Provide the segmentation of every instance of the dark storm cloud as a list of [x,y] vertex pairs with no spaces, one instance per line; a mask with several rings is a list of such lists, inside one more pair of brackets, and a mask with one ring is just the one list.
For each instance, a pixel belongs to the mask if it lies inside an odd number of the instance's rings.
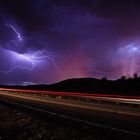
[[135,34],[139,34],[139,31],[138,33],[137,29],[139,26],[140,20],[139,15],[140,17],[140,1],[136,0],[115,0],[117,1],[109,0],[99,0],[97,11],[98,12],[96,12],[98,16],[101,16],[106,18],[110,18],[115,20],[117,25],[118,25],[119,34],[122,35],[130,36]]
[[[136,46],[132,45],[129,47],[130,43],[138,44],[140,35],[139,29],[140,21],[140,2],[137,0],[11,0],[0,0],[0,45],[2,48],[11,50],[22,54],[31,52],[29,51],[48,50],[54,52],[61,58],[56,60],[60,69],[57,73],[53,65],[41,67],[32,71],[24,72],[26,78],[24,79],[34,82],[46,82],[50,82],[75,77],[102,77],[106,76],[110,78],[118,77],[122,74],[125,74],[125,70],[122,70],[125,65],[122,61],[123,57],[123,54],[129,55],[131,51],[137,50],[139,45]],[[1,66],[6,68],[11,65],[11,61],[3,56],[3,51],[0,51],[1,59],[5,61],[7,65],[1,64]],[[5,26],[5,21],[12,25],[23,38],[22,42],[18,40],[18,35],[12,28]],[[124,47],[121,53],[117,50]],[[22,75],[19,80],[23,81]],[[126,56],[125,58],[126,62],[128,59]],[[131,73],[135,71],[134,67]],[[128,68],[131,67],[127,65]],[[35,77],[34,75],[39,75]],[[43,75],[46,74],[46,77]]]
[[[0,1],[0,6],[2,10],[0,11],[5,14],[7,15],[3,15],[4,18],[8,18],[4,16],[9,16],[11,17],[20,24],[24,26],[25,26],[25,30],[30,32],[40,28],[41,25],[44,24],[44,19],[43,15],[47,15],[47,1],[40,0],[42,1],[34,0],[29,0],[31,1],[25,0],[12,0],[14,1],[7,0],[4,0]],[[45,23],[46,25],[46,22]]]
[[[2,12],[7,15],[3,15],[4,19],[8,17],[12,18],[22,27],[24,31],[24,35],[26,36],[27,40],[27,45],[25,46],[34,46],[35,48],[34,44],[35,44],[41,48],[47,43],[45,42],[50,42],[50,45],[53,45],[53,48],[55,48],[59,50],[65,50],[70,51],[72,47],[76,47],[77,43],[79,43],[80,33],[81,35],[80,29],[85,30],[87,33],[86,29],[88,25],[88,21],[91,25],[92,23],[89,22],[95,22],[89,17],[93,18],[88,12],[88,8],[94,6],[95,1],[90,0],[86,1],[66,1],[60,0],[59,2],[54,0],[47,1],[45,0],[30,0],[30,2],[27,0],[21,1],[16,0],[12,1],[1,1]],[[79,28],[78,27],[81,23],[81,29]],[[66,47],[67,45],[67,49],[65,49]],[[83,32],[82,34],[84,34],[84,31]],[[62,30],[61,32],[59,31]]]

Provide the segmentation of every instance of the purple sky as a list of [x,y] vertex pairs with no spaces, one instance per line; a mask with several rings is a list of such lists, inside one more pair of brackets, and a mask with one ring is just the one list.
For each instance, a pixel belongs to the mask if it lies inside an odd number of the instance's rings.
[[97,78],[107,77],[109,79],[115,79],[121,77],[122,75],[131,76],[135,73],[140,73],[140,18],[140,4],[139,0],[61,0],[1,0],[0,3],[0,83],[3,84],[19,83],[24,82],[45,83],[50,84],[62,80],[70,78],[92,77]]

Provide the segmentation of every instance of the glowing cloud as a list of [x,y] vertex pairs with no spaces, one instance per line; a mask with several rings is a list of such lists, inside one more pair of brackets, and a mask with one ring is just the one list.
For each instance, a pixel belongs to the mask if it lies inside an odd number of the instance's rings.
[[[0,71],[0,72],[5,73],[9,73],[16,69],[26,70],[30,70],[30,71],[34,69],[38,63],[40,66],[42,62],[43,63],[44,62],[45,64],[50,63],[52,63],[57,70],[59,69],[55,61],[55,59],[56,55],[54,53],[44,50],[40,51],[34,52],[23,53],[25,54],[20,54],[16,52],[12,52],[11,50],[12,56],[15,60],[16,59],[18,64],[17,64],[13,66],[8,70]],[[21,63],[22,63],[23,61],[24,65],[20,64]]]
[[126,56],[135,56],[135,55],[140,53],[140,48],[138,44],[134,43],[130,43],[130,44],[125,45],[127,46],[121,47],[118,51],[118,53],[123,55],[124,53],[125,55]]
[[139,72],[139,68],[138,70],[140,60],[139,58],[140,52],[140,48],[139,43],[134,43],[136,42],[128,44],[123,47],[122,46],[119,50],[118,48],[117,55],[118,60],[117,58],[118,63],[122,64],[122,74],[125,75],[132,76],[134,73]]

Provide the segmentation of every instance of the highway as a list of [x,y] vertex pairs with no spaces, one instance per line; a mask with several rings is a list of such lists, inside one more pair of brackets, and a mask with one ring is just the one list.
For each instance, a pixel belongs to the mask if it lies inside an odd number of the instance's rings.
[[[95,129],[99,132],[100,131],[106,135],[106,131],[108,135],[110,134],[124,135],[129,137],[140,137],[140,97],[131,97],[133,98],[128,97],[113,95],[115,96],[107,95],[91,94],[73,93],[56,92],[44,91],[35,91],[12,89],[6,89],[0,88],[0,102],[10,106],[16,108],[26,111],[34,115],[40,115],[38,116],[46,118],[50,116],[49,118],[54,118],[54,120],[59,120],[63,123],[70,123],[70,125],[79,126],[82,128]],[[57,95],[56,98],[45,95]],[[71,98],[63,98],[63,96],[73,97]],[[87,100],[90,100],[93,102],[87,102]],[[35,94],[29,94],[33,92]],[[44,96],[38,96],[42,94]],[[74,96],[77,99],[73,99]],[[86,100],[80,100],[85,98]],[[62,98],[59,97],[62,96]]]

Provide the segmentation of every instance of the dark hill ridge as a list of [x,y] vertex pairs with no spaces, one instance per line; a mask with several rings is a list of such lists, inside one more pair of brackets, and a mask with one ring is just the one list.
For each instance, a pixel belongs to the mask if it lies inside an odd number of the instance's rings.
[[92,93],[112,94],[127,95],[140,95],[140,78],[133,79],[133,78],[127,80],[123,79],[115,80],[116,81],[106,80],[102,80],[91,78],[81,78],[77,79],[70,79],[59,82],[54,84],[48,85],[42,85],[44,84],[38,85],[20,86],[0,86],[0,87],[13,88],[24,89],[45,90],[58,91],[75,92]]
[[102,80],[90,78],[83,78],[81,79],[71,79],[63,81],[60,82],[52,85],[50,87],[52,90],[53,88],[56,89],[58,91],[65,91],[78,92],[95,93],[115,94],[126,95],[140,95],[140,80],[139,78],[135,79],[121,80],[122,79],[113,81],[107,80]]

